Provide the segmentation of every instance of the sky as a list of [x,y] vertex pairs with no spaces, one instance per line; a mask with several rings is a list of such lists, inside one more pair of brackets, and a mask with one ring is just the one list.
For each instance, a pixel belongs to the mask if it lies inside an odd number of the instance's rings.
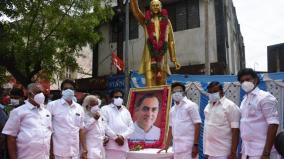
[[284,0],[233,0],[234,5],[236,9],[237,15],[241,30],[244,40],[246,59],[246,67],[253,68],[258,71],[267,71],[267,46],[282,43],[284,43]]

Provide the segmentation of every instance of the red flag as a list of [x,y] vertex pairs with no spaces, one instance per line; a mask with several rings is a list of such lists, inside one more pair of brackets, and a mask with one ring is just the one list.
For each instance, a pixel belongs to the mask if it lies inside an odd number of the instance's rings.
[[124,68],[124,63],[113,51],[112,53],[112,63],[116,66],[119,71],[122,71]]

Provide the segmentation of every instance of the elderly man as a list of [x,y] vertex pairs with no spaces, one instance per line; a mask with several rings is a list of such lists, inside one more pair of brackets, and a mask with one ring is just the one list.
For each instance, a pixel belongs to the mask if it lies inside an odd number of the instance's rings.
[[104,120],[106,121],[107,127],[107,131],[106,133],[110,138],[109,142],[106,147],[106,159],[126,159],[127,155],[128,150],[129,152],[128,141],[128,137],[133,133],[134,129],[134,127],[132,119],[130,114],[128,110],[124,105],[123,107],[123,92],[120,90],[113,90],[110,94],[110,95],[112,99],[112,103],[108,105],[102,107],[101,112],[103,115]]
[[242,158],[244,159],[248,158],[253,159],[277,159],[277,153],[273,145],[279,123],[279,115],[277,109],[277,101],[275,97],[268,92],[259,89],[258,86],[259,82],[259,78],[256,72],[249,68],[238,71],[238,80],[241,84],[242,88],[246,93],[240,107],[241,112],[241,116],[240,129],[242,141]]
[[225,97],[222,85],[217,81],[213,81],[207,86],[209,97],[209,102],[205,108],[204,112],[205,116],[204,131],[203,139],[204,143],[203,147],[204,149],[204,154],[208,155],[210,159],[236,159],[236,154],[239,138],[239,129],[240,111],[237,105],[230,100]]
[[10,116],[2,132],[4,134],[8,135],[8,146],[10,159],[48,159],[50,150],[50,142],[52,131],[51,118],[51,114],[44,108],[43,103],[44,105],[45,96],[43,95],[41,86],[38,84],[30,84],[28,87],[28,99],[25,104],[11,111]]
[[135,115],[137,119],[134,125],[135,125],[135,129],[134,133],[130,136],[129,140],[133,141],[134,142],[139,142],[143,141],[146,143],[153,143],[159,140],[160,136],[160,128],[154,125],[155,122],[157,118],[159,111],[160,104],[159,100],[154,94],[150,93],[142,96],[135,107]]
[[89,95],[84,98],[83,103],[82,105],[85,111],[85,118],[84,120],[86,132],[86,142],[88,153],[87,158],[90,159],[105,159],[105,154],[104,141],[108,140],[107,139],[105,135],[106,129],[103,119],[101,115],[99,105],[100,107],[100,99],[97,97],[93,95]]
[[198,105],[190,100],[185,96],[185,86],[181,83],[177,82],[172,84],[171,89],[172,87],[172,98],[174,101],[174,105],[171,109],[170,114],[170,128],[166,145],[163,149],[158,152],[165,150],[167,151],[170,144],[173,138],[173,143],[174,159],[186,159],[197,158],[198,154],[198,149],[199,133],[201,120],[198,109]]
[[49,103],[47,107],[53,117],[52,121],[54,133],[52,136],[53,145],[53,149],[52,159],[54,154],[55,159],[80,159],[79,146],[81,142],[82,154],[82,158],[87,158],[87,154],[88,152],[86,146],[84,126],[84,111],[81,105],[80,105],[74,101],[74,97],[75,83],[71,80],[67,79],[62,82],[61,86],[62,94],[62,98]]

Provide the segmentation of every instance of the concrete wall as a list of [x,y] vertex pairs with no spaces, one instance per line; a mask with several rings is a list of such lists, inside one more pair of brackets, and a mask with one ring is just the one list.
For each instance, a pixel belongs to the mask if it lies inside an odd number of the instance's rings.
[[87,78],[92,77],[92,73],[93,51],[91,47],[90,46],[90,45],[85,46],[87,47],[82,48],[82,51],[81,49],[80,54],[82,54],[82,56],[78,58],[77,57],[77,61],[79,65],[80,69],[74,74],[75,78],[73,79]]
[[[180,31],[174,33],[176,45],[177,58],[181,65],[183,66],[199,64],[204,64],[205,59],[204,50],[204,41],[205,43],[204,32],[205,28],[204,27],[204,5],[203,1],[199,1],[200,23],[200,27],[198,28],[191,29]],[[111,66],[111,57],[105,58],[113,51],[111,50],[116,50],[116,43],[109,43],[110,33],[110,25],[105,25],[101,27],[101,31],[104,38],[104,41],[99,44],[99,67],[98,76],[106,75],[117,72],[115,68]],[[129,47],[129,66],[131,70],[138,70],[140,63],[144,46],[145,37],[143,28],[139,25],[139,38],[137,39],[130,40]],[[210,1],[209,8],[209,45],[210,63],[217,62],[216,31],[214,7],[214,2]]]
[[228,67],[229,67],[228,70],[230,74],[237,74],[237,73],[241,68],[241,62],[239,62],[245,59],[241,59],[241,52],[243,51],[239,46],[240,43],[243,44],[242,37],[238,29],[238,23],[236,15],[232,1],[226,1],[226,16],[228,32],[227,31],[228,37],[228,42],[227,51],[229,64]]
[[70,77],[67,77],[67,71],[66,69],[64,77],[59,77],[55,74],[53,78],[55,79],[53,84],[52,82],[50,88],[51,90],[55,90],[60,89],[61,82],[62,82],[61,78],[65,79],[66,78],[75,79],[88,78],[92,77],[92,70],[93,52],[90,46],[90,45],[85,46],[87,47],[83,47],[81,51],[79,52],[82,56],[78,58],[76,58],[78,64],[80,68],[80,69],[74,72],[70,72]]

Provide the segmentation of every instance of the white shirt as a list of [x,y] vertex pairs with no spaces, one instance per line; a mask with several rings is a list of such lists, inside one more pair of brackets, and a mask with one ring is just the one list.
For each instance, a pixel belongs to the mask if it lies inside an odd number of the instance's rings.
[[105,158],[105,154],[104,149],[103,142],[105,135],[105,125],[101,116],[97,121],[95,118],[86,114],[85,114],[85,119],[84,119],[86,134],[86,143],[88,152],[87,157],[93,159],[95,158],[98,159],[98,158],[103,159]]
[[2,132],[4,134],[16,137],[17,151],[17,159],[49,159],[50,143],[51,136],[52,132],[51,115],[46,109],[42,108],[37,108],[27,101],[25,104],[11,111],[10,116]]
[[176,104],[171,108],[170,113],[170,126],[172,127],[173,143],[173,149],[175,153],[180,152],[184,152],[192,149],[193,144],[194,140],[194,131],[195,129],[194,124],[199,123],[201,123],[201,120],[200,115],[198,109],[198,105],[195,103],[191,101],[186,97],[184,97],[181,102],[177,106]]
[[73,101],[72,105],[70,105],[63,99],[59,99],[52,102],[50,102],[47,106],[47,108],[50,112],[52,116],[52,121],[54,133],[52,137],[53,141],[53,149],[54,155],[60,156],[63,157],[74,157],[79,155],[79,130],[84,127],[84,112],[82,107],[77,103]]
[[144,141],[146,143],[153,143],[159,140],[160,139],[160,135],[161,131],[160,128],[159,128],[154,125],[152,126],[148,132],[146,132],[141,128],[138,126],[137,122],[134,123],[135,128],[134,132],[129,138],[130,141],[135,142],[139,142]]
[[[106,134],[110,137],[110,139],[106,147],[106,149],[118,150],[123,151],[129,151],[128,142],[127,140],[130,135],[134,132],[134,125],[130,114],[128,110],[125,106],[122,106],[118,111],[118,109],[115,105],[111,104],[104,106],[100,109],[103,115],[103,120],[104,118],[107,125],[107,130]],[[117,137],[117,135],[121,135],[125,138],[123,146],[119,146],[115,141]]]
[[[269,93],[261,90],[257,87],[250,93],[246,95],[241,103],[240,110],[241,108],[241,118],[240,127],[242,142],[243,143],[242,148],[242,153],[248,156],[261,156],[263,152],[266,140],[268,128],[269,124],[279,124],[279,115],[277,109],[277,101],[275,97]],[[272,151],[275,151],[274,146]]]
[[230,154],[231,150],[232,137],[232,133],[231,129],[234,128],[239,128],[240,112],[239,107],[233,102],[225,97],[222,97],[218,102],[214,104],[210,103],[205,107],[204,112],[205,116],[204,131],[203,140],[204,144],[203,149],[204,147],[204,154],[214,157],[228,156]]

